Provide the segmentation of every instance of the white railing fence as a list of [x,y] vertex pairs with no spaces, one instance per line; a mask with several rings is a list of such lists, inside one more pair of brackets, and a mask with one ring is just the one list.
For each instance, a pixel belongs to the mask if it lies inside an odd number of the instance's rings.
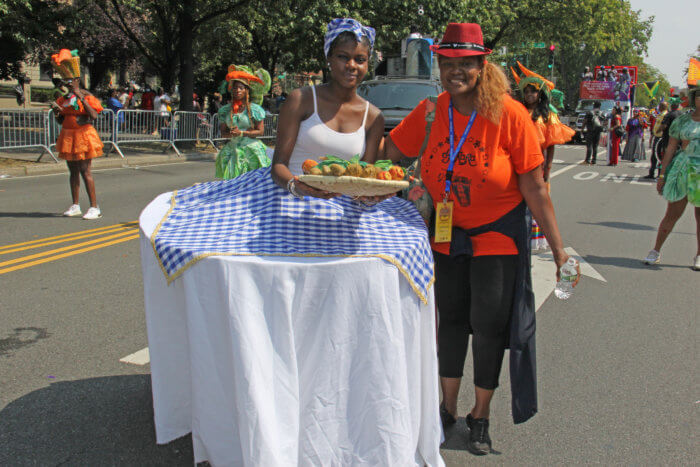
[[155,142],[168,143],[179,156],[181,154],[173,142],[173,115],[169,112],[165,112],[145,110],[118,110],[116,119],[121,122],[117,126],[115,142],[117,146],[124,143],[151,143]]
[[[278,115],[276,114],[271,114],[265,116],[264,123],[264,134],[259,138],[266,142],[274,141],[276,139]],[[221,121],[219,118],[218,114],[213,116],[211,123],[211,140],[215,142],[218,141],[228,141],[229,138],[221,136]]]
[[216,147],[211,137],[212,133],[212,119],[210,115],[202,112],[184,111],[176,111],[174,114],[174,129],[173,142],[184,141],[193,141],[197,143],[204,141],[209,143],[216,148]]
[[[215,147],[215,141],[226,141],[230,138],[221,137],[219,116],[200,112],[178,111],[174,113],[142,110],[120,110],[115,114],[111,109],[104,109],[92,123],[105,145],[115,149],[121,157],[125,158],[120,145],[127,143],[167,143],[178,155],[182,155],[175,143],[182,141],[206,142]],[[43,149],[37,161],[47,152],[58,163],[58,159],[52,150],[55,146],[61,127],[56,118],[53,110],[32,110],[0,109],[0,151],[34,147]],[[276,138],[278,116],[273,114],[265,116],[264,125],[264,134],[259,139],[268,142]]]
[[24,110],[0,109],[0,150],[28,148],[37,147],[43,149],[37,161],[47,152],[57,162],[59,161],[51,150],[50,145],[55,141],[51,138],[57,137],[58,133],[52,133],[49,122],[55,120],[51,111],[43,110]]

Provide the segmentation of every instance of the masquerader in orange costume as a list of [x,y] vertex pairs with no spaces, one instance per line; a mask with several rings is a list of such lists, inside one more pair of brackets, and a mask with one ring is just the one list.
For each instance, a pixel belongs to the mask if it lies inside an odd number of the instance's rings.
[[90,122],[96,119],[103,109],[99,100],[81,86],[80,77],[80,59],[76,52],[63,49],[57,54],[52,55],[52,64],[63,80],[69,84],[70,90],[66,95],[57,99],[51,106],[55,113],[57,120],[63,125],[56,144],[60,158],[66,160],[70,173],[70,185],[73,204],[64,212],[64,216],[78,216],[82,214],[79,204],[80,178],[82,177],[89,197],[90,208],[82,218],[90,220],[101,217],[101,212],[97,204],[94,183],[91,172],[91,160],[103,155],[103,145],[97,132]]
[[522,94],[522,102],[530,113],[538,131],[545,162],[543,173],[545,182],[548,182],[554,153],[554,145],[563,144],[571,140],[576,132],[559,121],[556,108],[553,104],[554,94],[559,92],[554,89],[554,83],[531,71],[518,62],[520,69],[525,76],[521,77],[511,68],[514,77]]
[[[511,68],[514,77],[522,94],[522,102],[528,110],[537,129],[542,152],[545,157],[543,172],[544,179],[549,190],[549,177],[556,144],[563,144],[571,140],[576,131],[561,123],[557,115],[556,108],[552,104],[553,92],[555,91],[553,83],[528,69],[518,62],[519,67],[525,76],[521,77]],[[533,251],[540,250],[546,250],[548,246],[543,233],[535,220],[533,219],[531,242]]]

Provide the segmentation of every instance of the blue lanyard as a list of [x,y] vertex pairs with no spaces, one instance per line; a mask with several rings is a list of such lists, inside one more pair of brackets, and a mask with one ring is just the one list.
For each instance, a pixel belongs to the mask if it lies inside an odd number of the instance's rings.
[[467,125],[456,148],[454,146],[454,132],[453,109],[453,104],[450,99],[449,110],[449,126],[450,148],[450,159],[446,174],[445,191],[444,200],[448,199],[450,193],[454,166],[457,156],[461,149],[469,133],[477,115],[477,111],[473,110]]

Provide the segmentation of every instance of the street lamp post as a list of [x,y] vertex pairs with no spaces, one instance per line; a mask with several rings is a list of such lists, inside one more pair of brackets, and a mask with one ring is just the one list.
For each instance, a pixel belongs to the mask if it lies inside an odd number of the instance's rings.
[[91,51],[86,55],[86,59],[88,67],[87,67],[89,78],[89,82],[85,84],[89,88],[93,87],[91,86],[92,72],[91,67],[94,62],[94,55]]

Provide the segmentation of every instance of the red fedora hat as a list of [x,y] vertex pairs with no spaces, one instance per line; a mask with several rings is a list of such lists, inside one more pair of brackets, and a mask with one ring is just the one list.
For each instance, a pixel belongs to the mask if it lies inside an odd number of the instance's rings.
[[479,24],[473,23],[449,23],[440,44],[430,46],[431,50],[443,56],[452,57],[487,55],[493,52],[489,49],[484,47],[482,32]]

